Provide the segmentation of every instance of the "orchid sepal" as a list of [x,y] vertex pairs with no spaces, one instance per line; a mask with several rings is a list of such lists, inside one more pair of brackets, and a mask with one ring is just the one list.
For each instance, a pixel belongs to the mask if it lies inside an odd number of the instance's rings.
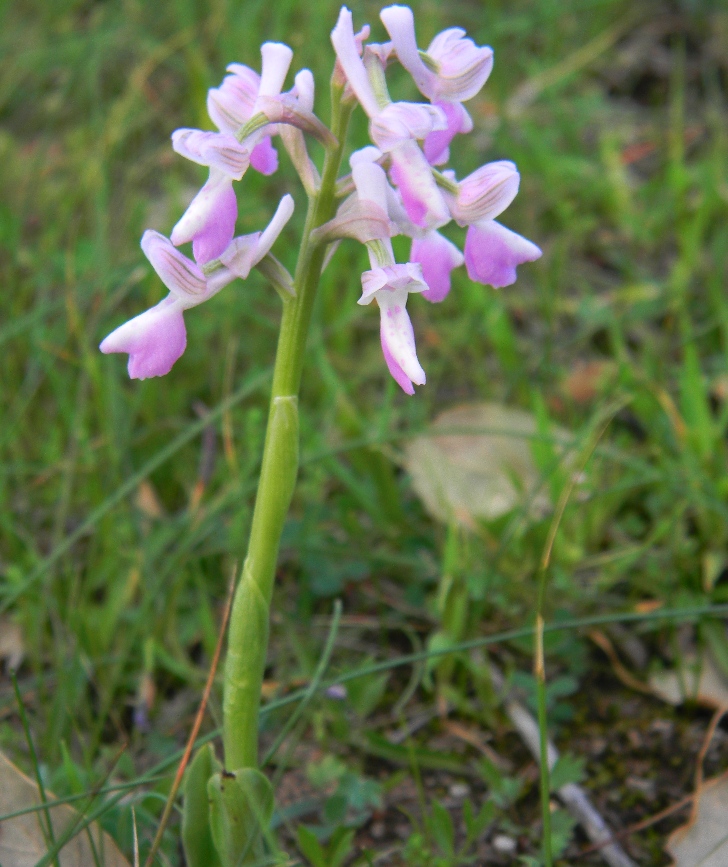
[[509,161],[500,161],[485,164],[457,184],[457,192],[454,196],[445,194],[453,218],[461,226],[466,226],[476,222],[491,220],[498,216],[511,204],[519,189],[520,177],[515,165]]

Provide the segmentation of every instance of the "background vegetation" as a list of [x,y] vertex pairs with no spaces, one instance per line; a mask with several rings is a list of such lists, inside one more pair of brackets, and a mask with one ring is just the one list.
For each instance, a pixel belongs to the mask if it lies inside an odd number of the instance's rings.
[[[538,567],[553,514],[518,510],[469,532],[433,522],[416,497],[400,460],[405,443],[440,411],[465,401],[494,401],[533,412],[540,434],[531,447],[547,499],[555,505],[573,473],[556,455],[550,430],[564,428],[578,457],[600,436],[580,488],[566,507],[551,557],[544,611],[548,623],[568,618],[573,625],[546,638],[550,734],[573,759],[565,778],[580,778],[611,825],[623,829],[691,792],[696,755],[710,715],[692,702],[676,710],[623,685],[604,651],[605,639],[639,682],[709,647],[718,667],[728,674],[728,641],[719,605],[728,602],[726,427],[728,419],[728,15],[718,3],[615,0],[459,0],[414,3],[420,45],[448,25],[495,49],[495,72],[470,107],[477,131],[454,152],[459,175],[490,159],[513,158],[522,173],[522,189],[505,222],[544,247],[543,260],[520,269],[518,284],[498,293],[457,274],[445,304],[409,303],[428,384],[408,399],[389,378],[379,350],[377,315],[355,304],[365,257],[356,245],[343,245],[323,277],[302,391],[303,470],[286,533],[277,597],[267,696],[280,698],[311,679],[327,636],[334,597],[344,608],[327,678],[384,660],[394,667],[347,682],[345,698],[318,694],[270,765],[278,790],[282,840],[291,856],[336,865],[336,849],[361,863],[425,864],[496,863],[537,856],[541,832],[535,766],[505,717],[482,651],[422,665],[396,666],[398,656],[434,645],[529,626],[534,618]],[[187,317],[188,350],[169,376],[140,383],[128,381],[123,358],[98,354],[97,344],[113,327],[161,298],[162,288],[137,246],[144,227],[169,232],[205,172],[173,154],[168,137],[177,126],[208,126],[204,98],[232,60],[258,67],[261,41],[284,40],[295,49],[294,68],[312,67],[318,83],[317,109],[324,117],[336,2],[189,0],[149,4],[136,0],[5,0],[0,27],[0,602],[5,668],[0,681],[0,745],[23,769],[32,768],[8,671],[21,658],[19,686],[45,780],[57,796],[83,794],[126,783],[122,798],[81,799],[130,855],[134,804],[143,854],[147,851],[212,659],[230,571],[244,551],[256,478],[278,318],[278,298],[255,273]],[[259,229],[295,178],[283,154],[281,171],[270,180],[247,174],[240,199],[240,231]],[[487,648],[528,702],[532,698],[531,639],[527,634]],[[601,863],[563,813],[556,813],[554,834],[566,863]],[[667,821],[625,839],[638,863],[662,864]],[[297,212],[280,245],[282,259],[292,265],[304,207],[296,185]],[[354,16],[384,38],[374,3],[353,2]],[[293,711],[292,703],[265,714],[268,745]],[[174,823],[164,841],[163,863],[181,864]],[[705,768],[726,767],[726,738],[718,736]],[[219,719],[220,695],[214,692],[204,730],[212,733]],[[596,639],[580,621],[614,614]],[[463,824],[469,810],[482,820],[469,842]],[[663,617],[664,610],[697,608],[701,617]],[[366,129],[360,112],[355,125],[362,144]],[[393,89],[413,97],[403,76]],[[619,627],[623,613],[642,617]]]

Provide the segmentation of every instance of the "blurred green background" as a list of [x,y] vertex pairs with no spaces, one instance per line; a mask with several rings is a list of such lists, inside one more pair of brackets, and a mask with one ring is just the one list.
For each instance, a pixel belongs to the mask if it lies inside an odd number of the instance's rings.
[[[535,576],[551,518],[517,510],[467,533],[428,518],[400,465],[404,444],[440,411],[464,402],[493,401],[529,411],[542,435],[531,448],[552,505],[570,477],[548,433],[558,427],[570,432],[577,456],[608,419],[579,497],[567,506],[551,560],[546,618],[728,602],[728,482],[725,469],[728,408],[728,13],[722,3],[613,0],[413,3],[421,47],[445,26],[462,26],[476,42],[494,47],[495,68],[482,93],[468,104],[476,131],[454,144],[452,164],[460,177],[487,160],[513,159],[522,173],[521,191],[502,221],[544,248],[541,261],[521,267],[517,284],[499,292],[470,282],[461,268],[448,299],[436,306],[414,296],[409,306],[428,383],[409,399],[391,382],[380,354],[377,312],[356,305],[367,257],[354,242],[343,244],[321,281],[302,392],[302,470],[284,541],[269,679],[283,685],[310,676],[326,633],[310,626],[340,596],[347,616],[376,619],[365,639],[342,648],[337,670],[411,648],[391,633],[413,621],[420,641],[451,627],[457,639],[531,623],[535,602]],[[204,98],[233,60],[258,68],[261,41],[282,40],[294,48],[293,70],[310,66],[317,80],[316,110],[326,122],[336,4],[261,0],[44,2],[4,0],[0,30],[0,627],[23,656],[19,678],[44,772],[58,793],[92,790],[126,742],[115,776],[131,781],[182,744],[211,659],[232,561],[243,556],[260,454],[280,301],[257,273],[187,315],[188,350],[166,378],[130,383],[123,356],[101,356],[97,344],[115,326],[161,299],[164,290],[137,246],[145,227],[168,234],[206,173],[173,153],[168,136],[178,126],[210,127]],[[240,233],[262,228],[283,192],[292,191],[298,207],[275,252],[292,270],[305,207],[302,191],[281,147],[281,170],[270,179],[249,172],[239,187]],[[728,644],[722,619],[708,615],[686,626],[656,620],[639,628],[653,665],[672,665],[689,649],[707,646],[728,671]],[[585,685],[602,660],[579,631],[548,649],[552,671]],[[7,670],[0,681],[0,746],[27,768],[28,758]],[[350,740],[319,708],[311,739],[345,754]],[[374,40],[385,39],[375,4],[355,2],[355,24],[372,23]],[[139,798],[137,815],[146,846],[160,804]],[[453,576],[466,611],[451,621],[442,574]],[[106,824],[129,848],[130,812],[117,806]],[[443,674],[465,703],[472,685],[463,669]],[[412,83],[393,71],[393,96],[416,99]],[[356,113],[351,149],[366,142],[364,116]],[[529,671],[528,647],[512,646],[512,665]],[[168,841],[168,863],[178,863],[174,843]]]

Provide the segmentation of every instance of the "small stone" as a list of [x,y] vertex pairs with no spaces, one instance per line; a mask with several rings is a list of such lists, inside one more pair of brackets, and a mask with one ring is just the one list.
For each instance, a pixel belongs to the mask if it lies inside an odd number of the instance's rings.
[[470,794],[470,786],[464,783],[453,783],[449,788],[449,792],[452,797],[458,799],[462,799],[466,797]]
[[517,842],[512,838],[503,834],[498,834],[493,839],[492,844],[494,849],[499,852],[505,854],[511,854],[515,852],[517,847]]

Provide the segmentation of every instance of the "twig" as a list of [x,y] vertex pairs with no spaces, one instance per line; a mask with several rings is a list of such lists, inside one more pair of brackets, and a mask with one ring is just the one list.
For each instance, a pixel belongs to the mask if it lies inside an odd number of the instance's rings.
[[175,799],[181,784],[184,772],[189,761],[204,715],[213,684],[221,653],[232,603],[237,571],[237,562],[233,567],[219,635],[213,658],[200,705],[182,757],[179,764],[150,852],[145,862],[145,867],[151,867],[159,847],[173,808]]
[[[622,839],[656,824],[687,806],[695,800],[695,794],[691,793],[678,801],[670,805],[652,816],[632,825],[613,834],[613,839]],[[595,843],[583,849],[582,849],[578,856],[581,857],[598,851],[606,845],[606,843]]]
[[696,760],[696,765],[694,783],[694,798],[690,816],[688,820],[688,825],[692,825],[696,821],[701,789],[703,782],[703,764],[718,725],[724,716],[728,711],[728,706],[724,705],[716,709],[712,717]]
[[631,674],[618,657],[613,645],[608,636],[600,630],[594,629],[588,631],[587,635],[605,654],[608,658],[617,677],[624,685],[631,689],[654,697],[655,693],[650,687]]

